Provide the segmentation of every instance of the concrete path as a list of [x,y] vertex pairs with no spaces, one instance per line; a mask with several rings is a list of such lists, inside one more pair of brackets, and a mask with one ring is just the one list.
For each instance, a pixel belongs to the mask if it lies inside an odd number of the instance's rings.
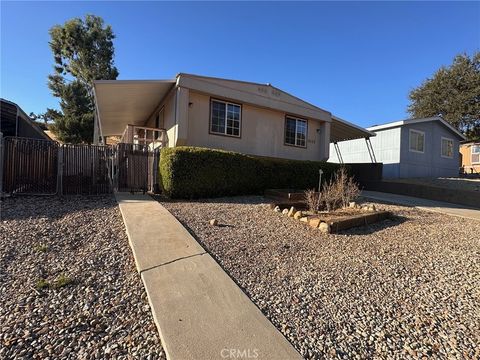
[[234,282],[176,219],[160,204],[147,195],[134,195],[119,192],[116,196],[124,221],[137,266],[143,280],[156,324],[159,330],[162,343],[168,359],[220,359],[243,358],[268,359],[302,359],[300,355],[275,327],[269,321]]
[[462,217],[476,220],[480,220],[480,210],[460,205],[450,203],[431,200],[395,194],[370,191],[362,191],[362,196],[373,199],[401,205],[412,206],[425,210],[439,212],[454,216]]

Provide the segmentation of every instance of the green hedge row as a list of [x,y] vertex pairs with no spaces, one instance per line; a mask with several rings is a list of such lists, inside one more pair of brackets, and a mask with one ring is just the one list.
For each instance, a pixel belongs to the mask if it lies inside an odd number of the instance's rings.
[[323,179],[329,179],[335,171],[339,168],[338,164],[323,162],[274,159],[251,156],[233,152],[193,147],[177,147],[175,148],[165,148],[161,150],[159,170],[163,193],[172,198],[189,198],[212,197],[249,194],[261,194],[267,189],[305,189],[318,187],[319,169],[324,171]]

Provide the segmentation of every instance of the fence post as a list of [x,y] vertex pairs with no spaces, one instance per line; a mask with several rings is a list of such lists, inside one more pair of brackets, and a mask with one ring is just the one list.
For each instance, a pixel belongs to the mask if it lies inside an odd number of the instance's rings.
[[0,198],[3,194],[3,182],[4,164],[4,143],[3,134],[4,133],[0,132]]
[[63,145],[59,145],[58,147],[57,166],[57,194],[59,195],[63,195],[63,163],[64,165],[63,158],[63,153],[64,155],[63,149]]

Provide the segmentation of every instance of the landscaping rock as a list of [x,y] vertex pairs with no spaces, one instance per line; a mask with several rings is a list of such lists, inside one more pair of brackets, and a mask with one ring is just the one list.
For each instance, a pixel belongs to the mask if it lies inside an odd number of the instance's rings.
[[283,209],[282,214],[287,215],[288,215],[289,211],[289,209]]
[[325,222],[320,222],[320,224],[318,226],[319,230],[324,233],[330,233],[330,226]]
[[321,221],[318,217],[314,216],[308,218],[308,225],[314,228],[318,228],[319,225]]
[[302,217],[301,216],[300,221],[303,222],[307,223],[308,221],[308,217],[304,216],[306,217]]
[[302,211],[297,211],[296,213],[295,211],[294,217],[293,215],[294,219],[298,219],[297,220],[301,218],[303,214]]
[[376,211],[376,208],[374,204],[370,204],[368,207],[369,212],[370,211],[374,211],[372,212]]
[[349,204],[349,208],[355,208],[357,204],[355,203],[357,202],[350,202]]
[[296,211],[295,207],[292,206],[288,212],[288,217],[293,217]]
[[274,209],[274,211],[280,213],[281,212],[281,208],[278,206],[277,205]]
[[211,219],[209,222],[210,225],[213,226],[218,226],[218,220],[215,219]]

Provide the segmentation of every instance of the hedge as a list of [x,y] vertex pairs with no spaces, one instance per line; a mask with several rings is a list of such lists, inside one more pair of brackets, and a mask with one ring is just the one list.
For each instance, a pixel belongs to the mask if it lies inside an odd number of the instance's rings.
[[161,149],[159,171],[163,193],[172,198],[193,198],[251,194],[261,194],[267,189],[305,189],[318,187],[319,169],[324,171],[323,179],[329,179],[335,171],[339,168],[338,164],[323,162],[288,160],[257,157],[233,152],[194,147],[176,147]]

